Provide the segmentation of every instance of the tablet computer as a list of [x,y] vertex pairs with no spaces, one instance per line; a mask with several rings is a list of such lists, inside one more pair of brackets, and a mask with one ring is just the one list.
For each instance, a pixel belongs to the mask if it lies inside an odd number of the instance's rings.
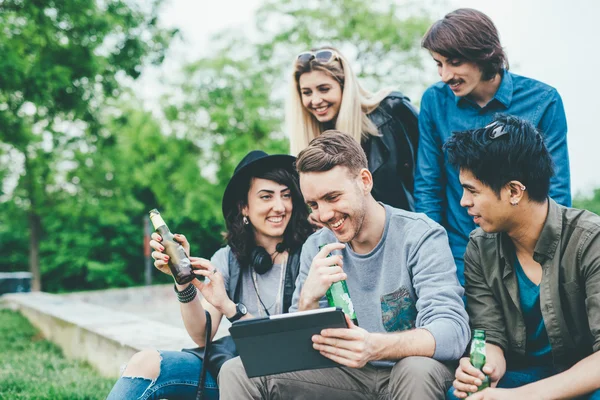
[[313,348],[312,336],[319,333],[326,328],[347,328],[345,317],[341,309],[333,307],[293,313],[276,315],[264,318],[259,318],[237,321],[232,324],[230,332],[235,343],[248,377],[254,377],[301,370],[335,367],[339,364],[323,356]]

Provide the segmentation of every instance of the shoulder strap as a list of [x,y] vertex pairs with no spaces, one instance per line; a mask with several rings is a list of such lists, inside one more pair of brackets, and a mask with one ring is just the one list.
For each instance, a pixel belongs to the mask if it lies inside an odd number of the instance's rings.
[[292,299],[295,288],[295,283],[299,272],[300,262],[300,256],[301,248],[289,253],[286,271],[283,300],[283,312],[286,313],[288,312],[292,302]]
[[[233,252],[230,247],[228,258],[229,280],[229,287],[227,293],[229,297],[236,305],[239,301],[241,285],[241,276],[239,264]],[[237,266],[237,268],[232,268],[233,264]]]
[[[210,313],[207,311],[205,311],[206,322],[205,331],[205,345],[203,353],[203,360],[210,360],[210,352],[212,343],[211,339],[212,327],[212,321]],[[202,366],[200,372],[199,378],[199,382],[196,393],[196,400],[204,400],[204,390],[207,372],[208,370],[208,362],[202,362]]]
[[[299,272],[300,262],[300,256],[301,248],[292,252],[290,252],[287,263],[283,297],[283,312],[287,313],[291,305],[293,295],[295,288],[295,283]],[[241,275],[239,266],[236,268],[232,268],[233,265],[238,265],[238,261],[230,249],[228,266],[230,279],[229,280],[229,287],[227,293],[234,303],[238,303],[240,294],[241,284]]]

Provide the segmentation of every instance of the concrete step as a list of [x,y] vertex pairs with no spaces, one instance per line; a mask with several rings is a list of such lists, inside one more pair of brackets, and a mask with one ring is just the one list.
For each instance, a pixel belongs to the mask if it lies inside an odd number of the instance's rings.
[[[164,350],[178,350],[197,347],[182,326],[174,326],[160,321],[160,312],[155,312],[157,321],[141,316],[131,304],[124,306],[129,312],[119,311],[114,299],[119,297],[118,292],[112,290],[87,294],[100,302],[104,299],[113,299],[105,303],[115,308],[109,308],[80,300],[76,294],[64,295],[57,295],[41,292],[7,294],[1,297],[2,302],[19,311],[49,340],[61,347],[66,357],[87,361],[106,376],[115,378],[119,376],[120,367],[137,351],[148,348]],[[177,299],[173,298],[168,300],[169,308],[179,314]],[[219,332],[219,337],[227,333],[227,326],[221,326]],[[144,308],[153,308],[151,302]],[[153,290],[141,288],[139,290]],[[141,297],[134,294],[137,299]]]

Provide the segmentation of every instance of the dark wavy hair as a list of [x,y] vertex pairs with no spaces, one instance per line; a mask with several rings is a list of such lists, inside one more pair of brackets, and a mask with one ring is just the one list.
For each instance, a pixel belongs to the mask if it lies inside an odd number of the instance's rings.
[[455,132],[444,145],[444,149],[447,153],[449,163],[459,169],[464,169],[470,171],[474,177],[492,189],[500,199],[500,190],[510,181],[517,180],[526,186],[529,197],[533,202],[544,203],[549,193],[550,180],[554,173],[553,162],[542,136],[530,122],[513,116],[497,115],[492,123],[483,128],[459,132]]
[[254,170],[246,178],[237,192],[240,197],[225,217],[226,227],[227,227],[226,240],[241,266],[246,266],[250,264],[250,256],[253,250],[257,246],[252,225],[243,224],[242,208],[248,203],[248,193],[253,178],[260,178],[276,182],[289,188],[292,198],[292,214],[289,222],[284,232],[283,245],[286,251],[294,251],[302,246],[306,239],[313,231],[308,221],[308,210],[300,190],[297,174],[283,168]]
[[459,58],[476,64],[482,72],[482,80],[490,80],[503,69],[509,70],[508,60],[501,45],[497,29],[491,19],[486,15],[478,10],[467,8],[462,8],[449,13],[442,19],[435,22],[422,39],[422,48],[438,53],[447,58]]

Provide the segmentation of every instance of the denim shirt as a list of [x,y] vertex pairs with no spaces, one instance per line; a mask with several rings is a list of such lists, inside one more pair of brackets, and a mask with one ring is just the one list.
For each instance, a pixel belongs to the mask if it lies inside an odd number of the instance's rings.
[[550,196],[559,203],[566,206],[571,206],[570,174],[567,141],[567,122],[561,98],[555,89],[541,82],[514,74],[503,70],[501,83],[493,99],[486,106],[481,107],[469,99],[455,96],[449,87],[442,82],[432,85],[423,95],[419,120],[420,141],[418,150],[414,197],[416,212],[423,212],[447,229],[451,249],[456,262],[459,280],[464,285],[463,257],[470,233],[476,226],[460,203],[463,190],[459,181],[459,171],[450,166],[447,161],[447,155],[443,153],[442,146],[453,132],[482,128],[491,122],[496,113],[513,115],[527,120],[539,129],[544,138],[555,165],[555,174],[551,181]]
[[[600,217],[588,211],[564,207],[549,199],[548,215],[534,249],[533,259],[542,266],[542,277],[539,287],[541,312],[551,347],[553,366],[560,370],[566,369],[600,349]],[[465,268],[467,309],[473,329],[485,329],[487,341],[503,348],[509,368],[528,364],[526,323],[521,304],[516,272],[514,267],[515,257],[514,245],[505,233],[486,233],[479,228],[472,232],[465,256]]]

